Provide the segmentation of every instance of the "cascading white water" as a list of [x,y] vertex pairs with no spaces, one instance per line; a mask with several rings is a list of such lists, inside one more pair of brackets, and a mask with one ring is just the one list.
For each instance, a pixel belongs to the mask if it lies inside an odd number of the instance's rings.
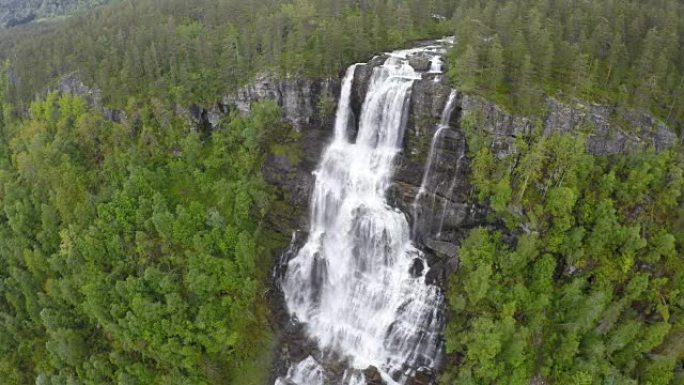
[[[427,163],[422,178],[421,185],[413,203],[413,208],[414,218],[417,218],[417,209],[419,201],[426,193],[430,175],[432,171],[434,159],[436,155],[436,150],[437,144],[443,133],[444,132],[449,129],[449,122],[456,105],[457,94],[456,90],[452,90],[442,113],[440,121],[436,131],[432,138],[428,154]],[[414,228],[418,223],[418,221],[414,221]],[[415,227],[412,232],[415,234]]]
[[454,110],[456,106],[457,91],[452,89],[451,91],[444,109],[442,113],[439,125],[440,128],[445,127],[449,127],[449,123],[451,119]]
[[[349,68],[344,78],[335,127],[334,140],[325,151],[315,175],[316,179],[311,205],[309,237],[306,243],[288,263],[282,287],[290,314],[305,325],[307,334],[317,343],[322,353],[320,357],[309,357],[291,367],[286,376],[277,380],[276,385],[326,385],[330,382],[353,385],[366,384],[362,370],[374,365],[387,384],[402,384],[421,367],[434,368],[441,348],[440,338],[442,297],[437,287],[425,284],[426,265],[422,253],[412,245],[409,226],[405,214],[389,206],[385,196],[391,181],[394,157],[401,149],[412,85],[422,75],[408,65],[407,55],[414,51],[396,51],[380,66],[374,68],[361,113],[356,141],[351,144],[347,132],[350,122],[350,97],[355,65]],[[323,361],[346,360],[349,368],[334,381],[326,371]],[[440,52],[434,46],[422,48],[425,52]]]
[[347,140],[348,130],[352,114],[350,105],[352,88],[354,75],[358,64],[354,64],[348,68],[343,79],[343,80],[338,108],[336,115],[334,134],[335,136],[334,141],[343,141]]
[[431,60],[431,64],[430,69],[428,73],[433,74],[440,74],[443,72],[442,69],[442,60],[440,56],[434,56]]
[[436,131],[432,138],[429,150],[427,164],[425,168],[420,187],[416,200],[423,194],[425,193],[427,183],[429,175],[432,170],[432,164],[434,160],[436,144],[440,138],[442,133],[449,128],[449,121],[455,107],[455,103],[457,94],[455,90],[452,90],[446,104],[441,116],[440,122]]

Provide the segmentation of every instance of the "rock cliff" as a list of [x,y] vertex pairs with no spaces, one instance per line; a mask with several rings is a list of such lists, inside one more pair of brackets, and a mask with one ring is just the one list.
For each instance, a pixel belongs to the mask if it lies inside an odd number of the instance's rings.
[[[262,100],[273,100],[281,107],[282,119],[291,125],[291,132],[272,139],[274,143],[263,169],[264,178],[274,187],[278,199],[277,206],[271,213],[269,220],[274,230],[289,235],[295,231],[308,229],[306,212],[314,179],[312,174],[319,160],[323,150],[329,142],[333,131],[334,117],[334,107],[337,103],[341,82],[337,79],[310,80],[306,79],[279,79],[261,75],[256,81],[240,89],[234,94],[223,98],[221,108],[215,107],[208,111],[208,116],[220,116],[220,111],[235,109],[241,113],[249,113],[251,103]],[[332,107],[332,111],[321,111],[327,103]],[[215,127],[214,120],[209,122]]]
[[332,121],[334,111],[327,111],[327,114],[320,111],[321,103],[329,101],[335,107],[340,85],[338,79],[324,79],[314,80],[299,78],[290,78],[280,79],[263,74],[256,77],[255,81],[239,89],[235,94],[224,97],[222,103],[226,106],[231,106],[243,113],[249,113],[251,104],[255,101],[267,99],[276,101],[282,110],[284,120],[290,123],[297,131],[324,126]]
[[[442,280],[457,264],[455,243],[471,228],[481,224],[487,209],[468,200],[471,188],[468,182],[469,161],[466,155],[468,144],[459,122],[464,114],[478,114],[481,128],[492,137],[493,151],[500,160],[515,153],[515,137],[530,135],[533,129],[532,120],[509,113],[499,106],[480,97],[459,92],[449,124],[449,129],[435,140],[431,170],[427,175],[424,194],[416,199],[429,153],[430,145],[451,89],[441,74],[429,74],[414,83],[404,142],[404,150],[397,158],[395,175],[389,198],[390,202],[409,216],[414,228],[414,239],[431,257],[435,267],[430,279]],[[312,173],[332,134],[333,115],[323,116],[320,107],[322,99],[336,102],[340,85],[339,79],[310,80],[306,79],[278,79],[263,75],[233,95],[224,98],[222,107],[207,110],[213,127],[221,112],[233,108],[246,114],[254,100],[272,99],[282,107],[284,118],[298,134],[286,144],[299,156],[295,157],[271,153],[264,167],[265,180],[274,185],[283,204],[273,213],[271,221],[274,229],[284,234],[291,234],[297,230],[307,231],[306,216],[310,193],[314,181]],[[618,110],[612,107],[576,102],[571,104],[549,97],[541,134],[566,133],[581,133],[587,137],[587,148],[590,153],[601,156],[630,152],[643,148],[652,148],[661,151],[674,145],[677,137],[666,126],[643,112]],[[387,58],[380,54],[356,69],[351,103],[354,116],[358,120],[373,69]],[[409,63],[424,71],[429,64],[423,58],[415,57]]]
[[0,27],[10,27],[28,23],[34,20],[39,19],[56,16],[62,16],[110,2],[114,0],[0,0]]

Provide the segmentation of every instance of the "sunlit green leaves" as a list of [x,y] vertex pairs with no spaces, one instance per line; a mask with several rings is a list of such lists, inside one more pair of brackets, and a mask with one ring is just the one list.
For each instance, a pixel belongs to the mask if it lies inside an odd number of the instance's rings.
[[[31,119],[21,123],[9,146],[12,163],[1,163],[0,265],[6,273],[0,272],[0,328],[16,338],[2,341],[11,348],[0,351],[1,362],[13,362],[39,383],[209,384],[204,367],[209,365],[227,374],[235,362],[256,359],[267,332],[262,301],[258,295],[270,265],[261,222],[272,198],[260,175],[266,130],[279,128],[279,109],[272,103],[256,104],[250,117],[233,116],[225,128],[202,140],[181,120],[170,120],[163,131],[164,109],[154,103],[145,107],[144,129],[134,136],[119,124],[108,122],[77,97],[52,94],[43,102],[34,102]],[[20,375],[9,367],[0,366],[0,374],[16,379]],[[45,349],[24,349],[24,344]]]
[[[663,208],[681,205],[680,193],[675,193],[674,198],[660,199],[663,189],[680,183],[681,157],[666,151],[659,154],[644,152],[607,159],[586,155],[584,142],[569,135],[533,136],[528,142],[516,141],[519,157],[495,161],[486,147],[477,149],[478,143],[487,141],[486,132],[468,131],[476,147],[472,155],[473,200],[489,204],[495,215],[490,215],[488,227],[472,229],[460,245],[461,266],[449,282],[450,321],[445,332],[447,351],[462,359],[441,378],[444,384],[487,383],[528,384],[536,377],[556,384],[672,384],[675,350],[681,351],[681,320],[674,316],[682,316],[681,285],[675,277],[684,277],[681,260],[682,237],[678,237],[681,211]],[[468,127],[478,123],[468,121]]]

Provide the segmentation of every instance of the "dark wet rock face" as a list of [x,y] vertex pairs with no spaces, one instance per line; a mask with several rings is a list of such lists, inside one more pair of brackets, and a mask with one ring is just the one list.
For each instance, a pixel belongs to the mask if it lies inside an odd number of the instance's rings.
[[434,373],[430,369],[424,368],[420,368],[414,378],[409,381],[408,385],[430,385],[434,379]]
[[408,56],[409,65],[411,65],[414,69],[418,71],[425,72],[429,71],[431,67],[431,61],[429,56],[422,52],[417,53]]
[[423,261],[417,258],[413,260],[413,261],[410,268],[409,267],[409,272],[413,278],[422,277],[423,273],[425,267]]
[[366,379],[366,384],[369,385],[385,385],[387,384],[383,381],[381,376],[377,368],[373,366],[369,367],[363,371],[363,373]]
[[[471,220],[472,207],[467,201],[467,196],[470,189],[467,182],[467,175],[469,168],[468,160],[465,155],[467,148],[464,135],[459,126],[461,114],[461,96],[457,95],[456,106],[449,117],[448,127],[435,136],[440,128],[438,124],[447,103],[451,90],[443,81],[433,75],[428,75],[422,80],[415,82],[412,94],[409,119],[404,140],[404,151],[398,158],[395,180],[392,191],[398,199],[397,205],[413,219],[414,240],[421,246],[430,248],[425,241],[429,237],[438,238],[443,241],[454,242],[461,238],[464,223]],[[424,194],[418,194],[425,175]],[[429,159],[432,145],[432,160]],[[426,168],[429,164],[429,169],[426,174]]]

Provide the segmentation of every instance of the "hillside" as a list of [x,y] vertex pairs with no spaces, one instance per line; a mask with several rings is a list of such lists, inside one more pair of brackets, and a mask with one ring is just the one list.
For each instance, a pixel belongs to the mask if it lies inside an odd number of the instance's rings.
[[566,1],[546,0],[242,0],[22,1],[0,0],[0,22],[13,27],[0,30],[0,383],[15,385],[458,385],[684,385],[684,100],[684,4],[677,0]]
[[108,3],[111,0],[0,0],[0,27],[11,27],[46,18],[69,15],[73,13],[83,11],[96,6]]

